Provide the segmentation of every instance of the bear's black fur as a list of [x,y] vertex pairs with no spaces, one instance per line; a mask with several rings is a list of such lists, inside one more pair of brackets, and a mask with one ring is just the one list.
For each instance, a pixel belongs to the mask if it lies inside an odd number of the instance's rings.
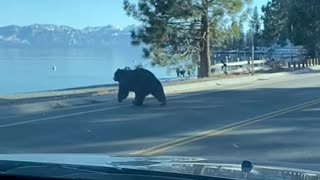
[[126,99],[130,91],[135,93],[135,99],[132,103],[140,107],[143,104],[145,97],[149,95],[150,94],[154,96],[161,104],[162,106],[166,105],[166,97],[164,93],[163,87],[161,83],[155,76],[153,73],[145,69],[141,68],[138,68],[133,70],[123,69],[119,69],[115,72],[114,77],[114,81],[115,81],[119,82],[118,101],[119,103]]

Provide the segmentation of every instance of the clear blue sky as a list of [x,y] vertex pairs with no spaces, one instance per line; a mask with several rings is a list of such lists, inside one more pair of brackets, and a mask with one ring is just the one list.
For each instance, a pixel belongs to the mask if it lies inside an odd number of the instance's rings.
[[[12,25],[16,25],[45,24],[67,25],[76,28],[83,28],[89,26],[102,26],[111,24],[111,25],[123,27],[129,25],[136,23],[133,19],[127,17],[122,8],[122,4],[123,0],[0,0],[0,26]],[[267,2],[267,0],[254,0],[254,3],[259,7]]]

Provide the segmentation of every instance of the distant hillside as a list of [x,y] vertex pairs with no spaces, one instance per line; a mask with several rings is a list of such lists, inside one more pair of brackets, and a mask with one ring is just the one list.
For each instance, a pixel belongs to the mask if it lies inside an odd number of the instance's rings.
[[51,48],[55,47],[60,48],[79,48],[77,47],[86,48],[101,48],[108,47],[116,45],[130,45],[131,38],[130,35],[130,31],[136,26],[129,26],[123,29],[115,27],[110,25],[101,27],[89,27],[82,29],[75,29],[71,27],[65,26],[61,26],[46,24],[34,24],[36,25],[24,26],[13,26],[0,27],[0,48],[15,47],[32,47]]

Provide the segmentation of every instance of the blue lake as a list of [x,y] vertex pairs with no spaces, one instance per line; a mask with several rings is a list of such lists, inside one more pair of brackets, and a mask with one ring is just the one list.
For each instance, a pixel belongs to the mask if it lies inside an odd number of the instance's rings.
[[[133,67],[139,64],[143,64],[144,68],[151,70],[158,78],[175,78],[175,71],[170,71],[166,68],[155,67],[151,67],[149,61],[141,58],[141,51],[138,47],[136,51],[116,50],[112,49],[108,51],[107,50],[73,49],[0,49],[0,94],[10,94],[61,89],[95,85],[110,84],[114,83],[113,78],[114,71],[118,68],[123,68],[126,66]],[[57,67],[54,71],[53,67]]]

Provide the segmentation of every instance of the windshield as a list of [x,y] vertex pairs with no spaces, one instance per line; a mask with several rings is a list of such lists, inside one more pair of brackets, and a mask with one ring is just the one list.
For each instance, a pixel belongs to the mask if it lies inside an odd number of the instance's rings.
[[88,1],[66,0],[12,0],[1,3],[0,10],[0,154],[72,154],[76,153],[136,157],[193,157],[209,160],[215,163],[240,164],[246,159],[254,164],[319,171],[315,166],[320,163],[320,141],[318,137],[320,130],[320,73],[319,59],[320,35],[320,1],[316,0],[223,0],[92,0]]

